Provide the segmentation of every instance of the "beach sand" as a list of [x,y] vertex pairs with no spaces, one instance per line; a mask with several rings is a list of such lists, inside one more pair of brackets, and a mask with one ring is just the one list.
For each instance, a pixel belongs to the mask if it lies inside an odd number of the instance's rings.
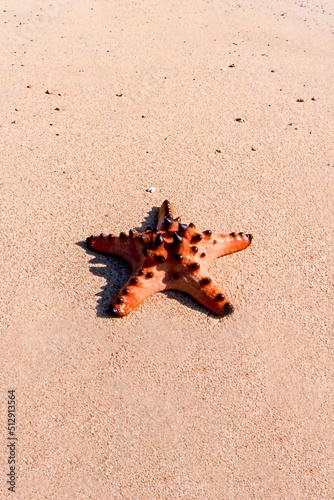
[[[0,184],[1,192],[1,355],[1,498],[33,499],[156,500],[313,500],[334,498],[333,351],[333,217],[334,160],[333,135],[333,8],[328,0],[323,3],[275,1],[271,7],[261,0],[247,1],[196,0],[192,2],[77,0],[1,2]],[[83,243],[88,235],[124,231],[154,223],[158,207],[166,198],[172,202],[184,223],[195,222],[198,229],[220,232],[243,231],[254,235],[250,248],[215,261],[210,270],[235,307],[234,315],[219,319],[187,295],[173,291],[152,295],[124,319],[107,318],[105,309],[131,273],[123,259],[89,253]],[[8,458],[7,393],[15,389],[16,417],[15,495],[7,489]]]

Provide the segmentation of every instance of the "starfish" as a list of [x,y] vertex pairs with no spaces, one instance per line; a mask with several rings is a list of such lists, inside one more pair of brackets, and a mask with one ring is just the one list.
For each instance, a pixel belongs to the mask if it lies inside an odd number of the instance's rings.
[[234,308],[213,278],[209,276],[208,267],[215,258],[245,249],[249,246],[252,240],[252,235],[243,233],[213,234],[210,229],[199,233],[192,222],[188,225],[181,223],[181,218],[176,216],[176,212],[168,200],[161,205],[158,216],[157,227],[153,229],[149,227],[143,234],[131,229],[128,234],[121,232],[119,236],[102,234],[87,238],[88,247],[99,252],[120,256],[130,263],[132,267],[132,274],[127,283],[113,301],[108,311],[113,317],[119,317],[127,315],[147,297],[156,292],[172,289],[180,290],[189,294],[214,313],[224,316],[233,312]]

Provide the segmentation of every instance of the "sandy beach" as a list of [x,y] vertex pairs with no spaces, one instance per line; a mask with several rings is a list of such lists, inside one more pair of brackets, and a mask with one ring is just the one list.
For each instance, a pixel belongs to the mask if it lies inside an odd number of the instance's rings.
[[[90,0],[0,1],[1,91],[0,95],[1,283],[1,420],[1,498],[62,500],[325,500],[334,498],[334,344],[333,331],[334,158],[333,135],[334,83],[333,2],[265,1],[195,0],[191,2]],[[126,317],[114,320],[105,311],[130,275],[130,266],[119,257],[109,257],[88,251],[84,241],[90,234],[113,233],[155,224],[159,205],[168,198],[185,223],[194,222],[200,230],[253,233],[252,245],[244,251],[217,259],[209,269],[236,309],[230,317],[217,317],[185,293],[170,291],[152,295]],[[9,410],[13,412],[15,435],[9,433]],[[7,482],[11,472],[15,494]],[[13,466],[9,461],[13,438]]]

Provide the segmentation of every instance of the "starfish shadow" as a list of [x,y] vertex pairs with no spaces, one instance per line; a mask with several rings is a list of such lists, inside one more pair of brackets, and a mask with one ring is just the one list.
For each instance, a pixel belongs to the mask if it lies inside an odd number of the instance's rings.
[[167,296],[169,300],[176,300],[184,306],[189,308],[207,315],[208,317],[219,318],[223,318],[211,311],[207,308],[198,302],[190,295],[184,292],[174,289],[170,289],[172,290],[168,290],[161,292]]
[[157,221],[158,217],[159,207],[152,207],[152,208],[148,213],[141,225],[133,228],[134,229],[138,232],[140,233],[145,231],[148,227],[155,228],[157,225]]
[[99,317],[108,318],[111,316],[106,312],[111,303],[122,287],[128,280],[131,275],[131,266],[123,259],[119,257],[111,255],[107,255],[93,251],[88,247],[85,241],[77,242],[77,245],[84,249],[89,254],[93,257],[89,262],[90,266],[90,271],[96,276],[104,278],[107,283],[101,287],[101,291],[95,294],[99,297],[96,308],[98,318]]
[[[75,243],[93,257],[89,262],[91,266],[89,270],[96,276],[104,278],[107,283],[101,287],[101,291],[95,294],[99,297],[96,308],[97,317],[108,318],[111,317],[107,310],[111,303],[128,280],[132,272],[130,264],[125,260],[120,257],[112,255],[108,255],[91,250],[87,245],[85,241]],[[168,290],[158,293],[162,293],[170,300],[176,300],[182,305],[203,313],[214,318],[221,318],[199,303],[188,294],[177,290]],[[142,231],[147,225],[143,223],[141,227],[135,230]],[[151,218],[149,215],[146,219],[151,223]]]

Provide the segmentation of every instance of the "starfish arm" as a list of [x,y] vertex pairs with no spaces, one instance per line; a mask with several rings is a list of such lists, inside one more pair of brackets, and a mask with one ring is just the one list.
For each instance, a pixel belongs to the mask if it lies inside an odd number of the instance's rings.
[[206,274],[207,275],[197,273],[192,276],[186,275],[179,280],[178,282],[174,284],[173,288],[186,292],[203,305],[216,314],[224,316],[232,313],[234,309],[228,298],[223,294],[218,284]]
[[131,238],[124,233],[120,233],[122,234],[118,237],[111,235],[106,235],[102,234],[98,236],[92,236],[89,238],[87,238],[87,243],[88,247],[95,251],[113,255],[116,255],[121,257],[131,264],[133,269],[139,266],[142,260],[142,257],[139,253],[134,239]]
[[107,311],[114,317],[121,317],[127,315],[149,296],[156,292],[164,290],[166,286],[163,282],[164,273],[154,272],[150,269],[145,269],[144,274],[141,270],[130,277],[128,282],[115,298]]
[[236,233],[231,233],[229,234],[223,234],[213,235],[209,241],[203,242],[207,258],[207,263],[211,262],[215,259],[222,256],[243,250],[249,246],[252,240],[252,234]]
[[176,217],[176,213],[174,208],[168,200],[165,200],[162,204],[159,210],[158,217],[157,228],[161,229],[164,223],[166,217],[170,217],[172,220]]

